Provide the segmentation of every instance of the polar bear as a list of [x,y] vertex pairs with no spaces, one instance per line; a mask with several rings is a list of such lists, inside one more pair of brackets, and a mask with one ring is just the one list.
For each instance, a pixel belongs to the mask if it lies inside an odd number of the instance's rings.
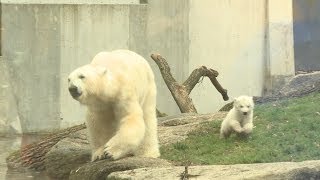
[[220,137],[223,138],[228,138],[233,131],[239,135],[241,134],[244,135],[248,135],[252,132],[253,126],[253,111],[254,105],[253,98],[248,96],[243,95],[236,98],[235,99],[233,104],[233,108],[230,110],[225,118],[222,122],[220,132]]
[[134,52],[127,50],[116,50],[109,52],[99,52],[93,59],[91,63],[78,68],[71,72],[68,78],[68,86],[71,96],[76,100],[87,107],[86,122],[89,137],[89,141],[92,147],[92,161],[103,159],[109,159],[116,160],[130,155],[156,158],[160,156],[157,131],[156,104],[156,86],[153,72],[146,60],[141,56]]

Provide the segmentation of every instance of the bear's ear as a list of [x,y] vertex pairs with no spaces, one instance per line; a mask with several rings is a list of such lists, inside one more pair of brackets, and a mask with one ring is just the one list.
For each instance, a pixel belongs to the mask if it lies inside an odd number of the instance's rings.
[[96,67],[98,74],[103,75],[107,73],[107,68],[106,67],[98,66]]

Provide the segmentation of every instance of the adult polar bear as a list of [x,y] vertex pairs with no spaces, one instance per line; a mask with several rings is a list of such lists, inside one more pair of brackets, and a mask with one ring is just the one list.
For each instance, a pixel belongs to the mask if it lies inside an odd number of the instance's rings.
[[91,63],[78,68],[69,75],[68,82],[69,92],[74,99],[87,106],[86,122],[89,135],[89,140],[92,147],[92,161],[107,158],[115,160],[127,156],[131,155],[156,158],[160,156],[159,149],[157,131],[156,104],[156,86],[152,70],[146,60],[142,57],[134,52],[127,50],[117,50],[109,52],[99,52],[93,59]]

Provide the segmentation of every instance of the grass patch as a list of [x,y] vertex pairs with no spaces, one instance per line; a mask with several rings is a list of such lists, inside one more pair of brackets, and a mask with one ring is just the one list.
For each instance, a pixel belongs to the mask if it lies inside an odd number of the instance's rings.
[[254,113],[254,123],[255,127],[251,136],[246,139],[232,135],[228,140],[219,139],[219,133],[221,121],[208,122],[202,124],[200,129],[191,133],[186,140],[170,145],[161,147],[162,158],[174,161],[182,165],[186,163],[197,164],[228,164],[251,163],[282,162],[280,161],[294,161],[313,160],[320,159],[320,93],[316,93],[304,97],[285,100],[256,106]]

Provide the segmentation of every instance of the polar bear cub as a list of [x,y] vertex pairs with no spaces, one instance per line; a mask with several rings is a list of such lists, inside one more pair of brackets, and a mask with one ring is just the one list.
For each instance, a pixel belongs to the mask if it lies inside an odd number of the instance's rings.
[[235,98],[234,102],[233,107],[228,113],[221,125],[220,133],[220,137],[223,138],[228,138],[232,132],[234,132],[238,134],[248,135],[252,132],[253,126],[253,111],[254,105],[253,98],[248,96],[243,95],[236,98]]
[[131,155],[156,158],[160,156],[157,132],[156,103],[156,86],[153,72],[147,61],[141,56],[134,52],[127,50],[117,50],[109,52],[101,52],[96,55],[90,63],[78,68],[71,72],[68,78],[68,88],[71,96],[76,100],[87,107],[86,123],[89,136],[89,141],[92,148],[92,161],[103,159],[105,158],[115,160]]

